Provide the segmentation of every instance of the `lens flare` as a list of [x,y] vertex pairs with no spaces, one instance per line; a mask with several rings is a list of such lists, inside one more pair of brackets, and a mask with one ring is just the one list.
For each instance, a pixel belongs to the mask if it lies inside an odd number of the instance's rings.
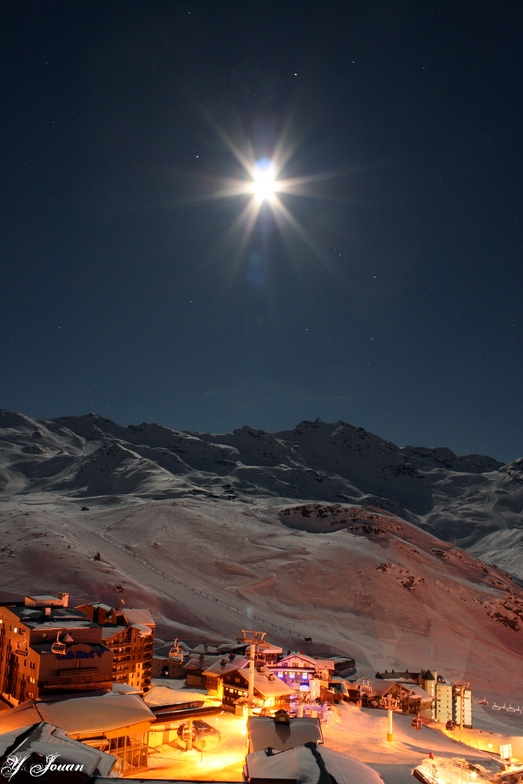
[[[316,200],[339,201],[331,188],[325,188],[329,180],[346,176],[347,172],[341,170],[303,175],[292,174],[292,161],[300,143],[299,134],[295,133],[290,122],[286,124],[268,157],[257,155],[252,145],[238,128],[234,135],[226,133],[210,115],[202,109],[204,115],[223,145],[236,158],[236,176],[214,176],[209,173],[191,174],[191,183],[188,192],[179,203],[202,202],[209,200],[232,200],[237,202],[237,212],[216,243],[215,252],[227,250],[230,255],[230,274],[232,278],[244,261],[252,235],[274,224],[287,249],[289,260],[299,269],[304,249],[315,257],[330,272],[337,274],[330,255],[309,227],[300,221],[294,207],[299,199],[310,197]],[[264,269],[253,262],[249,256],[248,280],[259,285],[264,282]]]

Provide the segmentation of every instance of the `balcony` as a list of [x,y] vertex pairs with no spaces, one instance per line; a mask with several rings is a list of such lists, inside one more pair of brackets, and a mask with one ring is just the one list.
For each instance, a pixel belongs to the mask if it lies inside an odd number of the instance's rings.
[[112,684],[110,677],[100,672],[94,668],[83,668],[81,669],[73,669],[60,672],[58,676],[49,677],[47,682],[40,684],[41,688],[46,691],[63,690],[79,691],[84,690],[110,689]]

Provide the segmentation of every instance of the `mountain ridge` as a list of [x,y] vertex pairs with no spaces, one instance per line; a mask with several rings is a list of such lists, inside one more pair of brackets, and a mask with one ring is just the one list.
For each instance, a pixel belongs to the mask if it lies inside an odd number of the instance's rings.
[[299,422],[294,429],[269,433],[246,425],[223,435],[176,430],[154,423],[123,426],[97,414],[40,419],[0,410],[0,494],[18,497],[28,493],[62,493],[74,498],[104,497],[107,504],[125,495],[155,499],[177,498],[190,494],[246,503],[258,497],[379,507],[421,527],[444,540],[452,541],[490,560],[493,556],[523,580],[523,567],[517,565],[512,548],[520,549],[519,537],[498,536],[500,547],[496,547],[496,533],[523,530],[523,458],[504,464],[487,455],[457,455],[447,447],[398,446],[370,432],[344,422],[324,423],[319,420]]

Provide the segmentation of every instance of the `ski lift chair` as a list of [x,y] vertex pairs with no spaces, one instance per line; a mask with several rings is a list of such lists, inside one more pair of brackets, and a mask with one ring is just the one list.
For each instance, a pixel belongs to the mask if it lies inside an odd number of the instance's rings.
[[18,655],[27,656],[28,654],[28,647],[26,638],[24,637],[23,641],[18,641],[16,645],[16,652]]
[[180,663],[183,662],[184,655],[180,645],[177,638],[175,638],[173,644],[173,645],[169,651],[168,657],[169,661],[178,662]]
[[66,650],[66,645],[64,642],[60,642],[59,637],[61,633],[57,632],[57,638],[55,642],[51,646],[51,653],[61,655],[65,654]]

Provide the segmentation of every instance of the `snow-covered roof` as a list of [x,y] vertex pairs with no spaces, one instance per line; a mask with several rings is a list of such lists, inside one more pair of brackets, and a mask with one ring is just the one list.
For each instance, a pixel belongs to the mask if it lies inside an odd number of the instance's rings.
[[338,752],[322,747],[321,751],[312,743],[272,754],[268,756],[265,750],[254,752],[247,755],[246,760],[247,782],[253,779],[298,780],[303,784],[318,784],[322,772],[321,767],[322,762],[329,775],[335,780],[336,784],[382,784],[383,780],[378,773],[365,764],[353,758]]
[[89,733],[95,731],[103,732],[154,720],[154,715],[139,696],[132,694],[116,694],[111,692],[100,696],[89,696],[70,698],[54,702],[37,702],[30,700],[23,703],[14,709],[0,713],[0,732],[7,732],[25,726],[45,721],[62,729],[69,734]]
[[[294,694],[294,690],[279,678],[275,677],[272,673],[266,672],[261,672],[256,670],[254,674],[254,687],[259,693],[265,697],[274,696],[289,696]],[[244,669],[239,671],[239,675],[247,684],[249,679],[249,675],[247,670]]]
[[203,671],[203,675],[221,675],[236,670],[245,668],[249,663],[249,659],[241,656],[236,656],[232,659],[223,657],[219,657],[216,661]]
[[[0,736],[0,756],[9,748],[12,754],[18,757],[35,754],[46,756],[52,754],[59,754],[59,764],[66,764],[70,763],[83,765],[82,773],[89,778],[97,772],[103,776],[109,776],[116,761],[115,757],[85,744],[71,739],[60,729],[45,722],[41,722],[34,727],[30,733],[26,735],[28,727]],[[17,738],[23,738],[15,747]],[[65,773],[64,780],[68,777]]]
[[400,685],[404,686],[411,694],[411,695],[416,697],[420,697],[422,701],[432,701],[432,697],[423,688],[418,685],[415,685],[411,683],[401,683]]
[[0,733],[3,734],[14,731],[20,730],[31,725],[39,724],[42,720],[42,718],[35,706],[35,700],[29,700],[12,709],[0,712]]
[[290,718],[288,723],[278,723],[272,717],[252,716],[248,718],[249,751],[252,752],[270,748],[281,751],[310,742],[323,743],[323,736],[319,720],[315,718]]
[[74,698],[52,703],[38,703],[37,707],[42,719],[61,727],[69,734],[84,733],[96,730],[104,732],[153,720],[154,715],[139,696],[131,694],[125,695],[110,693],[100,696]]
[[[360,678],[354,683],[354,687],[360,686],[362,691],[374,696],[383,696],[395,686],[396,682],[385,681],[381,679],[373,678]],[[409,684],[409,689],[413,684]],[[405,684],[403,688],[407,688]]]
[[112,625],[102,625],[102,640],[110,640],[114,636],[123,632],[127,630],[128,626]]
[[29,726],[16,727],[18,728],[0,734],[0,759],[16,742],[16,740],[29,730],[33,725],[27,725]]
[[112,687],[112,692],[118,694],[132,694],[141,695],[143,694],[143,690],[136,686],[131,685],[123,682],[113,682]]
[[[293,666],[297,667],[317,669],[326,669],[335,670],[334,660],[330,659],[321,659],[299,653],[291,653],[284,657],[278,662],[267,665],[274,669],[293,669]],[[294,665],[291,663],[297,659],[302,664]]]
[[149,636],[153,634],[153,630],[148,626],[144,624],[140,623],[133,623],[131,626],[137,630],[138,630],[140,638],[141,637]]
[[[210,656],[191,656],[188,660],[183,666],[183,670],[189,671],[205,671],[215,663],[218,658],[214,654]],[[224,657],[219,657],[220,659]]]
[[23,603],[17,603],[3,605],[4,607],[15,615],[26,625],[30,628],[47,629],[74,628],[98,628],[98,624],[92,622],[84,612],[71,607],[64,607],[60,605],[54,605],[50,607],[50,615],[45,615],[43,606],[27,606]]
[[110,611],[114,608],[102,602],[88,602],[91,607],[104,609],[106,611]]
[[125,620],[128,625],[143,624],[143,625],[155,627],[155,623],[148,609],[130,609],[124,608],[118,614],[124,616]]

